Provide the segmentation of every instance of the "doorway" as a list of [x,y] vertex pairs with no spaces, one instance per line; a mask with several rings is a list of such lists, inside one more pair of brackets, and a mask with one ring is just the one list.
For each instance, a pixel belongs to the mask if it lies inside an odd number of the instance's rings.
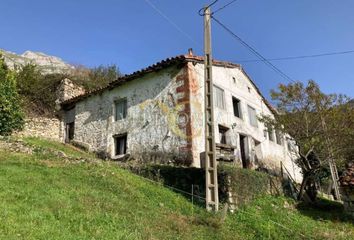
[[67,143],[74,139],[74,135],[75,123],[73,122],[69,122],[71,123],[67,123],[66,126],[66,135],[65,142]]
[[248,149],[248,140],[247,136],[239,134],[240,149],[240,153],[241,157],[242,165],[243,168],[249,168],[249,164]]

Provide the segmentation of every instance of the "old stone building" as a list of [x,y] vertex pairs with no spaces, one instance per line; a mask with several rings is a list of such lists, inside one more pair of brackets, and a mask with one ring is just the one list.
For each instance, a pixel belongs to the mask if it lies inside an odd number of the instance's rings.
[[[103,88],[83,94],[65,101],[61,105],[63,116],[62,120],[63,141],[72,141],[87,146],[90,151],[95,151],[113,159],[119,159],[128,157],[145,161],[180,164],[202,167],[204,151],[204,125],[203,121],[204,103],[204,63],[202,57],[195,56],[190,53],[164,60],[141,70],[120,78]],[[281,160],[293,177],[299,181],[301,177],[300,171],[291,159],[297,154],[290,141],[271,129],[267,129],[256,117],[262,114],[273,116],[275,112],[260,92],[258,88],[240,65],[222,61],[213,61],[215,120],[215,126],[218,157],[219,161],[226,161],[247,168],[254,168],[261,167],[269,169],[279,169]]]

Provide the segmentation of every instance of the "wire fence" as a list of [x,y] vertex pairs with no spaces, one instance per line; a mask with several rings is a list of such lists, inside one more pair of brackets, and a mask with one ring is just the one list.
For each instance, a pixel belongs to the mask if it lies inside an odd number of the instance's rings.
[[[288,227],[283,224],[273,220],[269,218],[269,217],[265,219],[264,217],[259,214],[254,214],[240,208],[238,208],[235,212],[234,214],[237,214],[242,213],[254,219],[257,219],[257,221],[262,221],[268,223],[268,224],[272,224],[286,231],[292,235],[297,235],[301,237],[303,239],[314,239],[312,238],[292,229]],[[205,203],[206,198],[198,194],[195,194],[194,189],[195,186],[192,183],[191,188],[191,192],[186,191],[154,180],[140,176],[138,176],[154,184],[168,188],[176,192],[178,192],[189,197],[192,202],[192,217],[194,214],[194,208],[195,200],[197,199],[199,206],[200,204],[201,203]],[[270,239],[270,236],[271,230],[270,225],[269,225],[268,229],[269,233],[268,234]],[[226,202],[224,207],[227,207],[228,203],[227,204]],[[288,219],[287,219],[288,222],[292,220]]]

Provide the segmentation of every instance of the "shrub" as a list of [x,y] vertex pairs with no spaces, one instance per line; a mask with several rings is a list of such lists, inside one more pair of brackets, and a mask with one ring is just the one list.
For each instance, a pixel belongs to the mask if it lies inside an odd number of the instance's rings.
[[10,135],[14,130],[18,130],[22,129],[24,122],[23,118],[23,114],[19,97],[16,86],[16,76],[15,72],[9,70],[4,61],[4,60],[0,54],[0,135]]
[[269,186],[270,177],[268,174],[260,172],[253,170],[240,168],[224,165],[219,165],[218,173],[219,189],[219,195],[220,201],[225,202],[227,201],[227,188],[231,188],[236,206],[241,206],[253,200],[262,195],[269,194]]
[[[231,190],[233,196],[234,202],[238,207],[250,202],[260,196],[270,194],[272,190],[270,184],[270,180],[271,176],[266,173],[248,169],[239,168],[227,165],[219,164],[218,169],[218,177],[219,201],[222,203],[228,202],[228,191]],[[186,167],[178,167],[174,166],[149,164],[141,166],[133,166],[128,164],[124,167],[137,174],[142,176],[164,184],[166,186],[172,187],[174,191],[179,193],[190,199],[191,195],[190,196],[192,185],[195,197],[194,203],[204,206],[205,190],[205,170],[200,168]]]
[[28,113],[34,113],[38,115],[51,115],[54,113],[56,96],[55,92],[61,80],[67,76],[63,74],[53,74],[43,75],[40,71],[37,66],[32,64],[29,64],[24,66],[19,70],[17,78],[19,94],[26,99],[25,103],[25,107]]

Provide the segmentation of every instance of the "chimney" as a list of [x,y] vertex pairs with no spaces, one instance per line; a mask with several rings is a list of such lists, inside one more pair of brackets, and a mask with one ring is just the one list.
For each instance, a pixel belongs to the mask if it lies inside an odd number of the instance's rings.
[[189,56],[193,56],[193,49],[191,48],[188,49],[188,54]]

